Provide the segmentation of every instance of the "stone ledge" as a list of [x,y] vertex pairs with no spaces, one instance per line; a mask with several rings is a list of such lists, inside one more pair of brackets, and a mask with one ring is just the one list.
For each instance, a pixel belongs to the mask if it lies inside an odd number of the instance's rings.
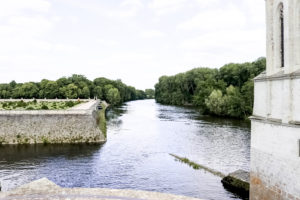
[[295,127],[300,128],[300,122],[298,121],[289,121],[289,123],[283,123],[281,119],[269,118],[267,118],[265,117],[252,115],[249,119],[255,121],[262,122],[270,124],[286,126],[291,127]]
[[234,172],[223,178],[221,182],[223,183],[224,187],[237,194],[238,194],[243,197],[247,198],[249,197],[250,179],[250,173],[246,171],[242,170],[238,170]]
[[278,72],[278,73],[271,76],[267,76],[265,72],[262,73],[253,79],[255,80],[253,81],[258,82],[269,81],[278,80],[295,79],[300,79],[300,72],[298,71],[288,74],[284,74],[283,72]]
[[104,200],[164,200],[198,200],[200,199],[190,197],[180,196],[155,192],[142,191],[128,190],[108,189],[96,188],[62,188],[50,181],[46,178],[43,178],[22,186],[12,191],[0,193],[0,200],[29,199],[74,199],[79,200],[83,199]]

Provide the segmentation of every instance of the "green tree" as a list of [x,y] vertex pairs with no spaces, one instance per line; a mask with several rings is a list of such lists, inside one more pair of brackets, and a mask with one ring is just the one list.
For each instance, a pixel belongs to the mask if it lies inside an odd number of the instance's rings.
[[63,96],[69,99],[74,99],[78,98],[78,88],[75,84],[71,83],[72,84],[69,84],[66,86],[62,88],[61,88],[60,92],[63,93]]
[[121,97],[120,99],[120,94],[117,88],[110,88],[107,93],[107,99],[110,104],[114,105],[118,105],[120,103]]
[[245,108],[245,104],[241,95],[238,88],[237,87],[229,86],[226,90],[225,102],[226,110],[226,115],[231,117],[238,118],[245,118],[246,116]]
[[82,93],[82,97],[86,99],[89,98],[90,98],[90,91],[88,87],[89,86],[85,86],[84,88],[83,86]]
[[93,91],[94,96],[100,99],[104,98],[103,97],[103,95],[102,88],[100,86],[96,86]]
[[224,115],[225,109],[225,101],[221,90],[213,90],[212,92],[206,100],[205,103],[210,112],[213,114],[221,116]]
[[155,91],[152,89],[145,89],[145,92],[147,99],[154,99],[155,95]]

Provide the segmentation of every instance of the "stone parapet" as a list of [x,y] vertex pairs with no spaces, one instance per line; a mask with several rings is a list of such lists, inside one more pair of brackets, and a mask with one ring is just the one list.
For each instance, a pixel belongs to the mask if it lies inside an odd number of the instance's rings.
[[45,178],[43,178],[20,187],[12,191],[0,193],[0,200],[9,199],[22,199],[26,200],[37,199],[75,199],[80,200],[82,199],[87,200],[91,199],[96,200],[151,200],[201,200],[199,199],[190,197],[168,194],[161,193],[155,192],[142,191],[128,190],[108,189],[98,188],[62,188]]
[[22,144],[45,143],[100,143],[105,141],[104,135],[99,128],[99,116],[96,108],[99,103],[99,100],[93,100],[86,103],[88,106],[83,105],[84,109],[80,109],[80,107],[74,109],[64,110],[46,110],[18,111],[14,110],[10,111],[0,111],[0,144]]

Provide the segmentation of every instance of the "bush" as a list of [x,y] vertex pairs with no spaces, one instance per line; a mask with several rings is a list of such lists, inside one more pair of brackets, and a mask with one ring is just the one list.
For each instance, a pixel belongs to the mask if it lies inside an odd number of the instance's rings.
[[49,109],[47,105],[43,104],[41,108],[43,110],[48,110]]
[[33,110],[35,109],[31,106],[30,106],[25,109],[27,110]]
[[22,100],[17,102],[17,107],[26,107],[27,104]]
[[72,101],[68,101],[64,104],[69,107],[73,107],[74,106],[74,102]]

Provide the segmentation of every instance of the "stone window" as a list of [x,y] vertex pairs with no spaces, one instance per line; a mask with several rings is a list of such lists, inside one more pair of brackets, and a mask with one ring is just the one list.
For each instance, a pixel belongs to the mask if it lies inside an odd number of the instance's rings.
[[283,10],[284,8],[282,2],[279,6],[279,13],[280,21],[279,19],[280,31],[280,60],[281,58],[280,62],[280,66],[283,67],[284,67],[284,10]]
[[295,50],[294,53],[296,54],[294,54],[296,69],[300,69],[300,2],[297,2],[296,16],[295,23],[295,42],[294,46]]
[[281,3],[279,3],[276,9],[274,21],[274,27],[273,31],[274,37],[274,55],[275,63],[274,67],[278,69],[284,67],[285,56],[284,47],[285,46],[284,41],[284,22],[285,18],[284,13],[284,5],[281,1]]

